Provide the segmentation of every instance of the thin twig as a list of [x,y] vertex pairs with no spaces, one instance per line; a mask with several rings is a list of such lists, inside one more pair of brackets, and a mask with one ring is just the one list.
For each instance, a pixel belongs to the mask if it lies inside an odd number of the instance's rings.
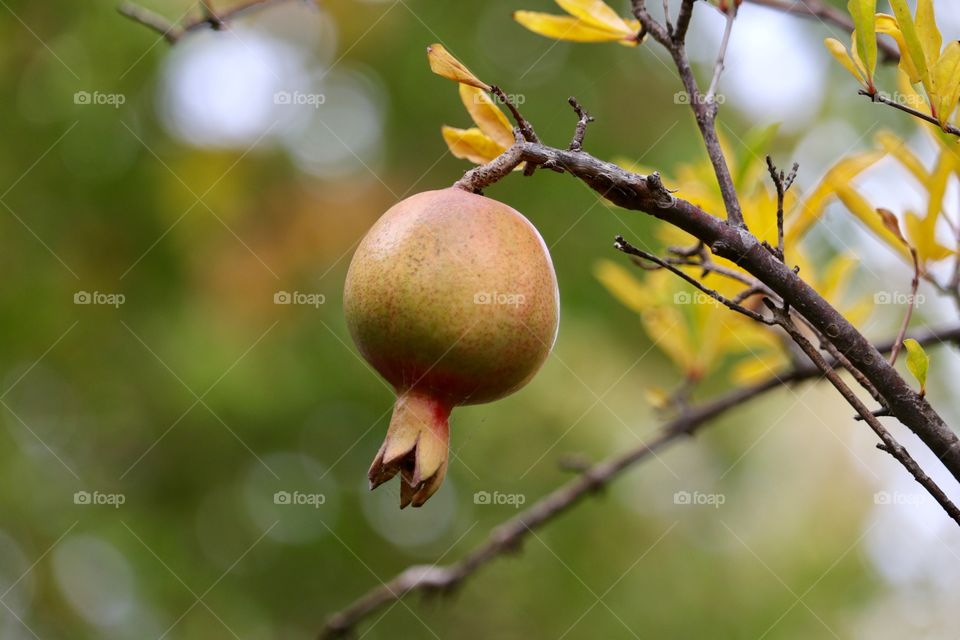
[[874,385],[857,368],[853,366],[846,354],[842,353],[830,340],[828,336],[825,335],[813,326],[809,321],[798,314],[794,314],[796,319],[807,327],[811,333],[817,337],[821,348],[829,353],[836,363],[848,372],[861,387],[866,390],[877,403],[881,405],[881,410],[888,411],[886,404]]
[[[211,28],[215,30],[220,30],[226,27],[229,22],[249,12],[265,9],[292,0],[246,0],[228,10],[221,13],[216,12],[208,0],[201,0],[201,12],[199,16],[178,24],[170,21],[156,13],[132,2],[125,0],[117,8],[118,12],[128,18],[155,31],[165,38],[170,44],[174,44],[188,33],[203,28]],[[305,2],[311,3],[315,0],[299,0]]]
[[513,98],[505,93],[499,86],[494,85],[490,87],[490,92],[496,96],[499,100],[505,104],[511,113],[514,119],[516,124],[520,129],[526,142],[539,143],[539,139],[532,126],[529,121],[524,118],[515,102]]
[[572,151],[578,151],[582,150],[583,141],[588,123],[593,122],[594,118],[587,113],[578,102],[574,96],[568,97],[568,102],[577,114],[578,120],[573,138],[568,148]]
[[910,323],[915,305],[919,283],[921,269],[919,263],[917,250],[910,245],[910,251],[913,263],[914,271],[911,283],[911,293],[906,312],[889,358],[889,364],[894,365],[901,350],[903,340]]
[[636,247],[625,241],[621,235],[615,237],[614,247],[618,250],[627,254],[652,262],[660,267],[669,271],[695,287],[708,296],[732,310],[742,314],[758,322],[769,325],[775,324],[775,322],[727,298],[718,292],[706,286],[698,280],[660,258]]
[[[521,133],[524,140],[533,143],[539,143],[539,139],[532,125],[522,114],[514,99],[503,91],[502,88],[496,85],[492,85],[489,90],[495,97],[505,104],[511,113],[518,128]],[[531,176],[535,173],[537,166],[533,164],[528,164],[524,167],[523,176]]]
[[680,10],[678,16],[677,25],[672,35],[673,39],[677,41],[684,41],[686,36],[692,15],[694,2],[696,0],[682,0]]
[[741,303],[750,298],[757,295],[767,295],[768,291],[765,287],[759,286],[751,286],[751,287],[741,292],[734,297],[733,301],[737,303]]
[[117,9],[120,14],[159,33],[171,44],[176,43],[183,34],[183,29],[179,26],[172,23],[162,16],[152,11],[131,2],[122,2]]
[[741,271],[718,264],[712,258],[707,248],[701,241],[696,244],[691,247],[667,247],[667,252],[672,255],[665,260],[670,264],[676,266],[693,266],[701,269],[704,278],[712,272],[739,282],[752,289],[762,291],[772,298],[777,296],[756,279]]
[[679,29],[672,35],[660,24],[650,16],[646,8],[645,0],[632,0],[633,14],[641,24],[670,54],[678,71],[691,108],[719,184],[728,224],[737,228],[746,229],[741,206],[727,161],[720,144],[715,124],[719,106],[715,100],[708,100],[700,90],[685,50],[685,37],[679,37]]
[[773,162],[772,158],[768,155],[766,158],[768,169],[777,192],[777,242],[776,255],[782,262],[785,261],[784,232],[784,201],[786,193],[792,185],[796,177],[799,167],[799,163],[794,163],[789,174],[785,175],[783,171],[779,171]]
[[926,474],[915,460],[878,420],[874,413],[870,411],[823,357],[820,353],[798,329],[789,314],[770,301],[765,300],[778,324],[785,329],[847,402],[851,405],[882,441],[883,450],[891,454],[938,503],[949,516],[960,525],[960,511],[936,483]]
[[872,94],[868,91],[864,89],[859,89],[859,94],[869,98],[874,102],[878,102],[887,105],[904,112],[924,121],[935,125],[939,128],[947,133],[960,137],[960,129],[948,123],[943,125],[933,116],[922,112],[913,108],[890,99],[878,92]]
[[510,173],[523,161],[522,154],[524,135],[519,126],[514,128],[515,143],[502,154],[489,163],[475,167],[466,172],[462,178],[455,182],[453,186],[470,192],[480,194],[485,187],[498,181]]
[[737,13],[738,6],[736,0],[730,0],[728,7],[725,27],[717,57],[714,67],[713,75],[706,96],[706,100],[708,104],[714,102],[716,98],[716,93],[719,83],[720,77],[725,66],[725,56],[728,48],[733,26]]
[[[590,467],[582,474],[557,488],[493,530],[486,539],[455,563],[445,566],[412,566],[369,592],[329,618],[320,638],[324,640],[347,636],[363,621],[392,602],[414,592],[443,594],[453,590],[490,562],[518,548],[533,531],[547,525],[629,469],[682,438],[696,433],[711,424],[713,420],[775,389],[820,377],[822,370],[813,363],[804,362],[781,374],[775,375],[751,386],[731,391],[715,400],[689,409],[674,419],[662,425],[654,437],[638,447],[610,457]],[[960,326],[944,330],[934,330],[914,336],[923,347],[946,342],[957,343],[960,339]],[[881,352],[888,352],[893,344],[888,342],[875,347]]]
[[664,22],[667,32],[672,35],[674,32],[673,26],[670,21],[669,0],[662,0],[662,6],[664,17]]

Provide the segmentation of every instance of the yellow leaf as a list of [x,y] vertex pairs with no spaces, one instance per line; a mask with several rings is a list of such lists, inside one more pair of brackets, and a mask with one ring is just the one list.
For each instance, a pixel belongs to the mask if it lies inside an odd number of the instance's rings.
[[909,149],[906,142],[889,131],[882,131],[877,134],[876,139],[877,143],[889,154],[901,163],[914,177],[919,182],[924,183],[929,178],[929,174],[918,157]]
[[950,249],[938,243],[935,237],[935,225],[928,224],[926,220],[922,219],[913,212],[907,212],[904,222],[910,243],[916,250],[921,264],[939,261],[951,256],[954,252]]
[[848,52],[845,46],[839,41],[833,38],[825,38],[824,43],[828,51],[864,86],[869,86],[862,70],[859,69]]
[[515,11],[512,18],[529,30],[540,35],[559,40],[582,42],[612,42],[624,40],[623,33],[594,27],[577,18],[566,16],[558,16],[544,13],[529,11]]
[[920,395],[925,395],[925,389],[929,364],[929,358],[922,346],[916,340],[908,338],[902,342],[907,354],[906,361],[907,368],[919,383],[921,388]]
[[931,96],[935,109],[936,116],[943,127],[947,125],[960,100],[960,43],[952,40],[944,50],[933,70],[931,81],[933,95]]
[[644,394],[648,403],[656,409],[664,409],[669,406],[671,399],[671,395],[665,390],[663,388],[654,386],[655,387],[646,387],[644,390]]
[[929,178],[924,184],[928,192],[928,206],[925,224],[935,228],[937,219],[943,208],[943,201],[950,178],[954,168],[954,164],[951,158],[942,153],[937,164]]
[[941,52],[942,40],[941,34],[936,24],[932,0],[918,0],[915,16],[915,24],[918,36],[925,53],[925,56],[928,62],[932,62],[938,58]]
[[601,260],[594,266],[594,275],[611,294],[626,307],[638,313],[642,313],[643,311],[656,303],[655,298],[646,286],[622,266],[609,260]]
[[683,316],[676,308],[670,307],[648,308],[642,315],[643,324],[646,332],[657,347],[666,353],[675,364],[688,376],[692,378],[700,378],[704,372],[704,367],[700,359],[700,351],[694,345],[688,328],[683,321]]
[[490,86],[478,79],[469,69],[453,56],[440,44],[433,44],[427,47],[428,60],[431,70],[436,74],[448,79],[486,90],[490,90]]
[[[907,45],[903,35],[894,17],[886,14],[877,14],[876,19],[876,29],[878,33],[886,34],[894,38],[898,45],[898,49],[901,53],[905,53],[907,49]],[[922,80],[920,74],[909,55],[901,55],[899,65],[900,69],[908,75],[912,83],[918,83]]]
[[626,37],[637,33],[632,31],[624,20],[609,6],[601,0],[556,0],[557,4],[566,12],[593,27],[620,33]]
[[865,322],[869,319],[875,309],[875,304],[872,296],[862,298],[858,301],[844,308],[842,311],[843,316],[854,326],[863,326]]
[[817,290],[849,320],[857,326],[868,318],[874,307],[872,297],[856,296],[862,292],[853,289],[850,284],[860,264],[859,257],[849,254],[845,254],[836,257],[830,262],[826,269],[821,282],[817,284]]
[[849,0],[848,8],[855,25],[854,37],[856,45],[855,50],[863,62],[865,77],[869,88],[873,89],[873,77],[876,65],[877,57],[876,22],[876,0]]
[[760,382],[783,370],[784,366],[787,362],[782,354],[773,353],[762,357],[749,357],[737,362],[731,370],[730,377],[733,382],[738,385],[747,385]]
[[461,100],[474,122],[484,134],[504,148],[511,146],[515,141],[513,130],[507,117],[493,101],[484,90],[461,83],[459,89]]
[[873,206],[854,189],[847,184],[835,184],[835,193],[848,210],[855,216],[876,235],[899,254],[909,259],[910,255],[908,249],[900,241],[883,223],[877,214]]
[[857,257],[850,255],[838,255],[828,265],[822,283],[818,289],[822,295],[829,298],[833,298],[841,292],[845,290],[860,261]]
[[[804,199],[799,208],[799,212],[791,217],[786,232],[787,244],[792,245],[809,230],[812,225],[819,219],[838,186],[848,185],[857,176],[882,158],[885,153],[878,151],[861,152],[844,157],[832,166],[818,185]],[[876,217],[871,208],[870,218]]]
[[442,131],[443,138],[451,152],[455,157],[468,160],[477,164],[485,164],[498,156],[506,150],[488,137],[480,129],[472,128],[467,130],[443,126]]

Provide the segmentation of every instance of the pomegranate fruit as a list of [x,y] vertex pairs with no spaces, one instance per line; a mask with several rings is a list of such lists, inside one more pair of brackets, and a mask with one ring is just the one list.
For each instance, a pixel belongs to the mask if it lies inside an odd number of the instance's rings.
[[396,204],[375,223],[358,247],[350,265],[345,284],[344,307],[348,327],[362,355],[395,389],[397,398],[385,440],[368,472],[371,489],[401,474],[401,507],[422,505],[440,486],[448,469],[449,415],[454,406],[490,402],[518,390],[532,378],[551,351],[558,329],[559,301],[555,274],[547,248],[535,227],[519,212],[494,200],[455,187],[417,194]]

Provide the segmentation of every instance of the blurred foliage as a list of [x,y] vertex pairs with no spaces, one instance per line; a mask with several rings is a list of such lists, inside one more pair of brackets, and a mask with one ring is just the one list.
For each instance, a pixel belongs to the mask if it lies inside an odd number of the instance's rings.
[[[516,510],[508,505],[475,504],[476,491],[523,495],[527,505],[566,478],[556,463],[565,452],[597,458],[643,441],[658,425],[641,392],[652,385],[673,387],[683,378],[642,332],[636,318],[598,283],[592,270],[601,259],[630,268],[610,247],[615,234],[665,243],[647,217],[613,209],[579,182],[545,173],[509,178],[488,192],[524,212],[540,228],[557,265],[564,311],[556,354],[526,390],[494,405],[465,408],[453,414],[453,463],[446,485],[423,510],[397,512],[395,486],[368,493],[364,473],[385,431],[393,394],[356,355],[341,317],[340,292],[351,249],[381,212],[405,194],[451,184],[467,166],[447,154],[440,124],[465,119],[455,91],[426,67],[424,46],[442,40],[479,75],[524,96],[523,110],[545,141],[568,141],[575,121],[565,99],[575,94],[597,119],[586,137],[590,152],[671,170],[703,158],[688,107],[671,101],[676,79],[651,50],[550,43],[510,20],[513,9],[551,10],[552,3],[323,0],[317,12],[293,2],[244,18],[226,32],[197,32],[171,49],[158,35],[117,15],[113,4],[9,1],[2,4],[0,183],[2,421],[0,467],[0,638],[312,638],[330,613],[411,563],[451,562]],[[391,606],[364,637],[758,637],[849,636],[886,590],[861,543],[884,462],[848,423],[849,411],[826,389],[804,386],[733,413],[696,442],[662,455],[530,540],[520,556],[496,562],[450,598]],[[824,105],[816,117],[859,121],[875,104]],[[752,122],[731,107],[723,123],[738,153]],[[726,496],[722,507],[675,504],[677,490]],[[190,2],[151,0],[142,4],[173,19],[197,8]],[[275,304],[281,292],[323,295],[323,304]],[[805,133],[796,129],[779,135],[773,149],[786,155]],[[323,496],[322,504],[276,504],[277,495]],[[813,43],[824,36],[820,25],[797,24]],[[308,98],[285,111],[277,92]],[[727,386],[717,378],[696,393],[704,397]],[[886,123],[908,132],[902,118],[883,113]],[[290,67],[305,72],[290,85]]]

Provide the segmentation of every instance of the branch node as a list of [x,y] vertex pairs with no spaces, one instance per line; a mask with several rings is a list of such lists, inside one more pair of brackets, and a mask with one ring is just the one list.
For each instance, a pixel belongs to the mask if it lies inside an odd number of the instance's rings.
[[573,138],[569,146],[569,150],[577,152],[581,151],[584,137],[588,123],[593,122],[594,118],[585,111],[575,97],[572,96],[568,98],[568,102],[574,110],[578,117],[578,120]]
[[766,161],[769,172],[777,193],[777,210],[776,214],[777,228],[777,245],[776,250],[764,242],[764,246],[774,254],[781,262],[785,262],[784,231],[784,201],[786,193],[794,183],[800,165],[794,161],[791,171],[787,174],[777,169],[771,157],[767,154]]

